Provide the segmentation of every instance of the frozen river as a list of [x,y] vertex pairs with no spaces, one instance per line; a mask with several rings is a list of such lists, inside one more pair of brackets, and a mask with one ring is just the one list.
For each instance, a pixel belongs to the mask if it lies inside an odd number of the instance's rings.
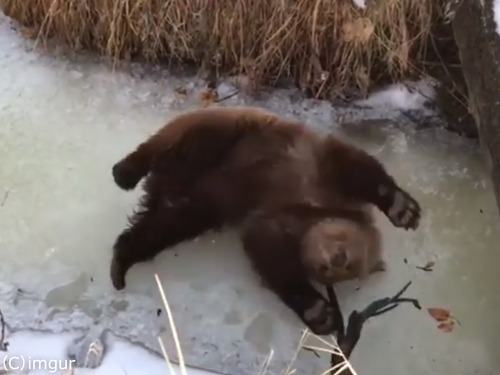
[[[67,340],[89,332],[95,336],[106,330],[138,346],[159,352],[157,335],[163,335],[169,351],[174,349],[166,317],[153,275],[159,273],[171,306],[187,364],[228,374],[255,374],[271,349],[275,351],[270,369],[274,375],[282,372],[292,357],[303,328],[296,318],[259,284],[244,257],[235,232],[205,235],[130,271],[125,292],[115,292],[107,275],[113,241],[123,228],[140,192],[124,193],[113,184],[111,166],[176,113],[197,106],[200,90],[194,78],[177,78],[161,73],[147,75],[113,72],[89,58],[54,57],[22,40],[2,15],[0,25],[0,307],[13,334],[13,350],[42,353],[59,332],[62,357]],[[376,109],[343,108],[335,110],[323,103],[296,100],[291,90],[279,90],[256,102],[240,94],[223,103],[265,106],[285,116],[299,117],[319,131],[331,131],[350,138],[380,158],[397,181],[417,198],[425,210],[421,226],[415,233],[396,229],[380,214],[387,252],[388,272],[370,277],[358,291],[354,282],[338,288],[345,313],[361,308],[373,299],[391,295],[410,280],[414,281],[407,294],[420,300],[423,312],[405,305],[368,323],[351,360],[358,374],[494,374],[500,367],[500,336],[496,328],[500,306],[500,296],[494,283],[498,280],[500,229],[498,214],[487,172],[474,143],[438,129],[416,129],[396,108],[402,106],[421,107],[419,96],[392,91],[374,101]],[[428,306],[448,308],[461,323],[452,333],[442,333],[425,310]],[[329,363],[303,350],[295,363],[298,373],[321,374]],[[124,341],[109,347],[124,351],[114,359],[118,364],[130,355],[131,345]],[[187,102],[175,94],[175,88],[188,86]],[[31,329],[52,332],[32,339],[25,338]],[[417,269],[430,261],[436,262],[432,273]],[[335,125],[339,119],[350,122],[367,121],[342,127]],[[222,94],[231,92],[230,84],[221,86]],[[128,374],[143,372],[136,366]]]

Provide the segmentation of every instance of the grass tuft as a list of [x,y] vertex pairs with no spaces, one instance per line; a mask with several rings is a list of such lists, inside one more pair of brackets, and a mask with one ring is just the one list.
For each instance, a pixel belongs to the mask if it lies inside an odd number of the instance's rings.
[[198,66],[234,74],[245,74],[250,77],[253,86],[273,85],[283,78],[292,78],[301,88],[310,90],[317,98],[334,93],[341,96],[355,87],[365,93],[376,83],[406,79],[421,71],[433,25],[444,16],[444,0],[370,0],[366,8],[358,8],[352,0],[259,0],[210,1],[204,0],[0,0],[5,13],[31,30],[30,34],[42,42],[55,37],[74,50],[84,49],[97,51],[115,61],[122,59],[141,58],[151,62],[190,62]]

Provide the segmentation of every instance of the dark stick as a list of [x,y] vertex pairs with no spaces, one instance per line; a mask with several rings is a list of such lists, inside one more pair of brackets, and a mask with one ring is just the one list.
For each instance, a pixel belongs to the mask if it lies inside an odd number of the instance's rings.
[[[344,325],[338,301],[334,290],[331,285],[326,288],[328,297],[331,305],[334,310],[336,315],[340,315],[338,329],[337,340],[339,347],[346,359],[349,358],[360,337],[363,324],[370,318],[387,312],[395,308],[401,303],[410,302],[418,309],[422,309],[417,299],[401,298],[401,296],[411,284],[411,280],[396,294],[392,297],[383,298],[372,302],[366,308],[360,312],[354,310],[350,315],[348,321],[347,328],[344,333]],[[338,368],[344,359],[341,355],[331,354],[331,366]],[[352,375],[351,370],[347,369],[342,373],[345,375]],[[333,369],[331,374],[334,374]]]
[[1,327],[0,344],[0,350],[3,351],[7,350],[7,343],[4,342],[5,338],[5,323],[3,314],[1,310],[0,311],[0,323]]
[[221,98],[215,101],[217,103],[218,103],[231,98],[232,97],[238,94],[239,92],[239,90],[236,90],[236,91]]
[[335,315],[334,319],[337,323],[337,330],[333,332],[337,339],[338,342],[344,340],[345,332],[345,328],[343,316],[340,307],[336,294],[332,286],[328,286],[326,289],[328,299],[331,306]]
[[3,199],[0,205],[0,207],[2,207],[6,204],[4,203],[6,202],[10,192],[11,191],[7,190],[4,195]]

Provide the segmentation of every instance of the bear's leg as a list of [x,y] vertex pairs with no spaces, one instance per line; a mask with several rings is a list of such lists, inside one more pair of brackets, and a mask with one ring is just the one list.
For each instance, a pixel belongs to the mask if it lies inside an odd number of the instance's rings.
[[339,324],[343,323],[340,310],[335,311],[326,298],[314,288],[306,277],[297,276],[294,278],[285,279],[286,276],[280,276],[280,272],[286,273],[287,271],[283,269],[283,265],[277,265],[273,272],[266,272],[261,269],[257,271],[263,279],[263,284],[269,289],[289,308],[293,311],[296,315],[314,334],[321,335],[325,335],[336,334],[340,328]]
[[390,176],[382,164],[374,157],[362,150],[356,148],[354,149],[343,149],[345,151],[336,153],[337,159],[337,168],[335,181],[340,182],[340,187],[344,192],[347,195],[376,206],[387,216],[394,226],[409,229],[409,228],[416,229],[419,224],[421,213],[421,209],[419,203],[407,192],[400,187],[398,185],[392,176]]
[[267,281],[270,288],[305,324],[314,334],[321,335],[325,335],[336,334],[340,327],[339,325],[342,321],[340,315],[340,311],[335,311],[328,301],[311,285],[307,279],[294,280],[287,284],[271,284],[268,274]]
[[139,145],[137,149],[127,155],[113,165],[112,172],[113,179],[117,186],[124,190],[130,190],[134,189],[141,179],[147,175],[150,169],[150,165],[152,161],[152,151],[146,142]]
[[323,296],[310,283],[306,272],[299,258],[298,246],[300,246],[300,239],[289,235],[287,221],[281,221],[279,217],[263,218],[249,216],[243,227],[242,240],[244,249],[255,270],[261,277],[264,285],[279,297],[281,301],[293,311],[306,325],[314,333],[320,335],[332,334],[343,328],[343,322],[340,309],[335,310]]
[[215,213],[207,207],[191,202],[175,206],[168,205],[159,199],[154,199],[146,195],[141,204],[141,209],[132,216],[130,220],[131,226],[123,231],[116,240],[111,265],[110,274],[113,285],[118,290],[125,288],[125,277],[129,269],[135,264],[153,259],[160,252],[179,243],[193,238],[211,229],[219,228],[221,224],[217,219]]

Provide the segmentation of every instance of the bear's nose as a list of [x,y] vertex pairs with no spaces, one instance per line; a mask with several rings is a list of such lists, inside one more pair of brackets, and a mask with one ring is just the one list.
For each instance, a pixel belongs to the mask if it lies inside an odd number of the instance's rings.
[[335,254],[335,255],[331,257],[330,262],[331,265],[335,267],[344,267],[347,262],[347,257],[345,251],[340,251]]

